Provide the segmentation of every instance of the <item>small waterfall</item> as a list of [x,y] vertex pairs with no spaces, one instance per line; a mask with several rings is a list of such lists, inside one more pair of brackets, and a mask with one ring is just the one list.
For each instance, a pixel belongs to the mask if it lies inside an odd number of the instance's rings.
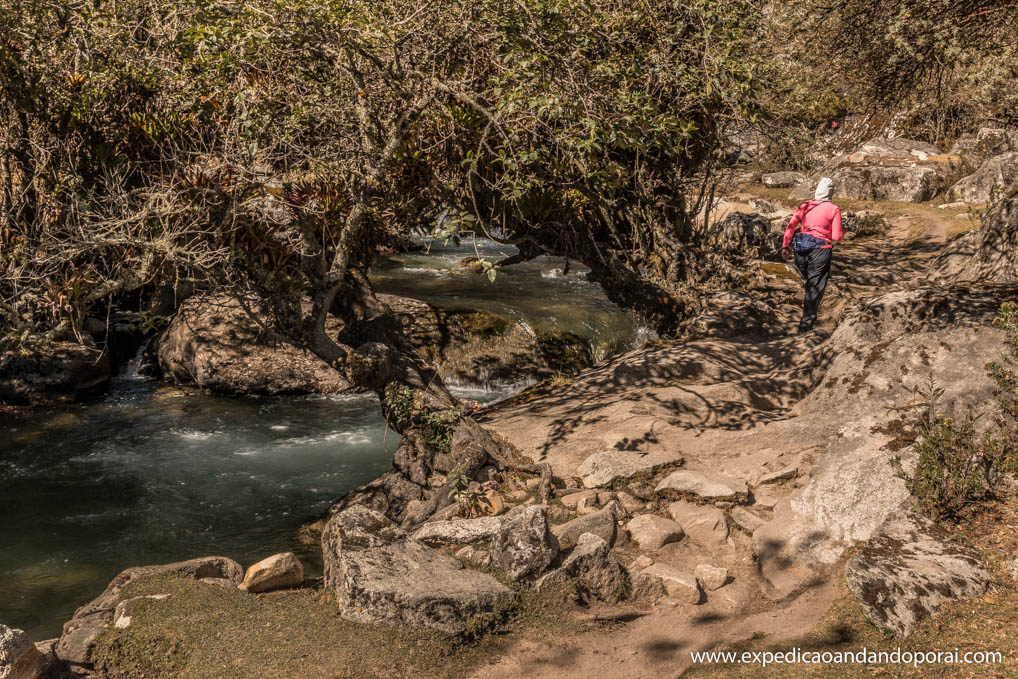
[[151,361],[147,358],[146,353],[151,343],[156,335],[154,333],[145,339],[132,358],[123,365],[117,376],[119,380],[130,381],[144,381],[153,380],[153,375],[147,374],[151,365]]

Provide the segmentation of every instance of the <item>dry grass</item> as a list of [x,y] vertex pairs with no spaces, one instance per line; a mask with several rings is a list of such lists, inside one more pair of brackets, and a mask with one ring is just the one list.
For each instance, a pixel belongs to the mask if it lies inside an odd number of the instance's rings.
[[804,638],[776,646],[755,640],[734,646],[727,650],[784,651],[797,647],[803,650],[818,651],[892,651],[900,646],[904,650],[1001,652],[1004,663],[993,665],[924,665],[919,667],[892,665],[773,665],[763,669],[760,665],[728,666],[701,666],[690,669],[683,676],[692,679],[738,678],[747,677],[766,679],[792,676],[819,679],[841,679],[863,677],[892,677],[896,679],[942,679],[1017,677],[1018,671],[1018,585],[1004,567],[1004,562],[1015,553],[1018,534],[1018,497],[1011,496],[1002,500],[971,508],[966,516],[950,528],[957,539],[977,548],[987,564],[993,580],[989,591],[983,598],[946,605],[935,618],[927,621],[915,635],[904,641],[896,640],[866,621],[861,609],[842,584],[842,595],[830,610],[823,624]]

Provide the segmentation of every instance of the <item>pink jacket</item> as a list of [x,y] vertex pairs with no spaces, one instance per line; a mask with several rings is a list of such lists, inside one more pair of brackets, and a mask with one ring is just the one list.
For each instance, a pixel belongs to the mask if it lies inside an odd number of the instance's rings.
[[[789,248],[797,227],[802,232],[832,243],[840,241],[843,235],[840,207],[829,201],[819,201],[811,200],[803,203],[797,208],[785,230],[782,248]],[[822,246],[830,249],[832,245]]]

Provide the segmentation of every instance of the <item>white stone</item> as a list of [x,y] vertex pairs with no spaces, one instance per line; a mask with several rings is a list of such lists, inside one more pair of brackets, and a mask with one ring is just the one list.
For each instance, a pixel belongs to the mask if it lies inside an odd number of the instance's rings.
[[296,587],[303,583],[304,576],[303,567],[299,559],[291,551],[271,556],[256,563],[248,568],[239,589],[253,593],[265,592],[280,589]]
[[727,569],[706,564],[699,564],[695,570],[695,576],[698,583],[702,586],[705,591],[713,591],[718,589],[726,584],[728,577],[728,573]]
[[626,527],[634,541],[644,550],[656,550],[667,544],[681,540],[684,535],[682,527],[676,521],[650,514],[643,514],[632,519]]

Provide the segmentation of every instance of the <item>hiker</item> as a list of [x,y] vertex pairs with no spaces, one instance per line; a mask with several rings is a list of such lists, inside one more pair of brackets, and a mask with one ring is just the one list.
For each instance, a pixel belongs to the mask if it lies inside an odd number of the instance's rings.
[[819,183],[814,198],[799,205],[785,230],[782,247],[782,257],[787,263],[794,256],[795,265],[805,281],[805,292],[802,317],[798,330],[800,334],[808,332],[813,328],[829,275],[834,244],[842,239],[843,232],[840,208],[831,201],[834,185],[830,178],[822,178]]

